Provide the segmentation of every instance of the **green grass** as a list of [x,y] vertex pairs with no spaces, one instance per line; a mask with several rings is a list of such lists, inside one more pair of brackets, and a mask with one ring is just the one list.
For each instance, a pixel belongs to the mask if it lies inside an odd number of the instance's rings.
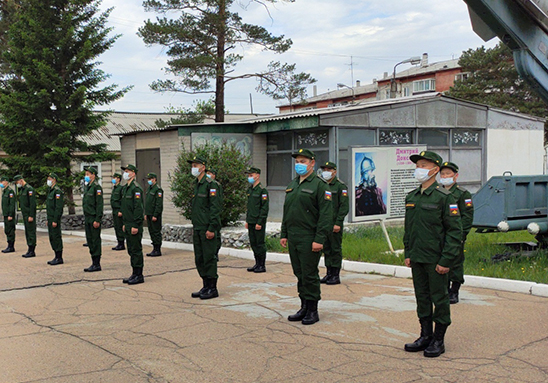
[[[508,248],[499,244],[506,242],[535,242],[534,238],[525,231],[515,231],[517,232],[480,234],[471,231],[468,237],[465,250],[465,274],[481,276],[548,283],[548,250],[539,250],[530,257],[516,258],[496,263],[491,260],[492,255],[508,252]],[[381,228],[377,226],[373,227],[361,228],[353,233],[345,233],[343,237],[343,255],[345,259],[356,261],[396,265],[404,265],[404,255],[396,256],[388,252],[389,248]],[[403,227],[387,227],[394,249],[403,249]],[[268,251],[287,253],[287,249],[281,248],[278,238],[267,238],[267,245]]]

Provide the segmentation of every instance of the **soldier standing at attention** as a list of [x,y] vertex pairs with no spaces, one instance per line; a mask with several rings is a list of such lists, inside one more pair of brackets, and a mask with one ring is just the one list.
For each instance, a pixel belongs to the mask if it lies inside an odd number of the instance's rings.
[[122,191],[122,202],[121,209],[123,221],[123,228],[127,242],[127,249],[131,260],[132,274],[129,278],[124,278],[122,282],[131,285],[144,283],[143,269],[144,263],[142,248],[143,224],[144,218],[143,199],[143,191],[141,187],[135,180],[137,169],[134,165],[129,164],[122,168],[124,171],[123,177],[127,182]]
[[319,281],[325,283],[328,285],[340,284],[340,278],[339,276],[342,265],[342,250],[343,228],[344,220],[349,211],[348,187],[336,177],[337,171],[336,163],[331,162],[327,162],[321,166],[322,172],[322,178],[327,182],[328,187],[332,194],[333,216],[333,227],[326,240],[323,247],[325,265],[327,269],[327,275]]
[[0,186],[3,190],[2,199],[2,209],[4,220],[4,230],[7,240],[7,248],[1,251],[4,253],[10,253],[15,252],[14,246],[15,240],[15,232],[16,222],[15,218],[16,212],[16,198],[15,193],[9,185],[9,181],[7,177],[0,177]]
[[47,180],[48,192],[46,201],[47,223],[48,231],[50,243],[55,255],[54,259],[47,262],[50,265],[56,265],[63,264],[63,245],[61,229],[61,218],[63,213],[64,203],[64,194],[60,187],[57,184],[58,176],[54,173],[49,173]]
[[113,185],[110,202],[112,211],[113,219],[113,224],[118,244],[111,249],[117,251],[125,250],[125,244],[124,246],[125,238],[123,229],[123,222],[121,210],[122,196],[121,174],[115,173],[112,177],[111,181]]
[[[211,168],[206,170],[206,176],[210,179],[217,182],[218,188],[217,194],[224,203],[223,186],[216,180],[217,170]],[[220,229],[216,234],[217,247],[216,256],[216,260],[219,261],[219,257],[218,256],[220,249],[222,246],[222,239]]]
[[85,167],[85,178],[86,186],[84,187],[83,206],[85,221],[85,226],[86,240],[92,260],[92,265],[84,269],[85,272],[94,272],[101,271],[100,261],[102,253],[101,230],[101,226],[104,204],[102,187],[97,181],[97,169],[93,167]]
[[269,198],[267,189],[262,186],[260,182],[260,177],[261,169],[252,167],[247,170],[248,180],[250,186],[247,192],[247,209],[246,222],[245,226],[248,231],[250,244],[254,254],[255,261],[255,265],[247,269],[247,271],[257,273],[266,272],[265,264],[267,251],[265,241],[266,227],[266,223],[269,210]]
[[[417,312],[421,328],[421,336],[412,343],[405,344],[405,351],[412,352],[424,351],[425,357],[437,357],[445,352],[444,337],[447,328],[451,323],[448,290],[448,274],[453,263],[460,254],[462,234],[460,213],[453,195],[437,183],[435,177],[439,171],[442,161],[439,155],[430,151],[424,151],[417,155],[411,155],[410,159],[416,164],[415,177],[421,185],[406,196],[406,208],[404,230],[405,265],[411,268],[417,306]],[[437,323],[433,333],[433,322]]]
[[154,173],[148,173],[147,178],[149,186],[146,193],[145,210],[145,217],[153,247],[153,251],[145,255],[153,257],[161,256],[162,234],[162,223],[163,201],[163,190],[157,183],[157,175]]
[[292,155],[295,159],[295,170],[298,176],[287,186],[283,212],[280,243],[283,248],[289,246],[289,254],[294,274],[298,280],[297,284],[301,307],[297,313],[288,317],[288,321],[301,321],[305,325],[310,325],[319,321],[318,302],[321,298],[318,265],[323,247],[329,233],[333,227],[332,194],[329,190],[327,184],[314,173],[315,157],[314,153],[307,149],[301,149]]
[[218,278],[217,269],[217,260],[216,256],[218,245],[216,238],[219,234],[221,226],[222,198],[219,193],[219,186],[216,181],[211,179],[206,176],[206,160],[200,157],[196,156],[191,160],[187,160],[191,165],[191,173],[196,179],[191,205],[191,219],[193,226],[193,243],[195,255],[195,261],[198,272],[203,281],[203,287],[197,292],[191,294],[192,298],[209,299],[218,297],[217,282]]
[[459,302],[459,291],[460,287],[464,282],[464,249],[466,238],[472,227],[474,212],[471,195],[469,191],[457,184],[457,179],[459,175],[459,168],[454,162],[444,162],[441,167],[440,174],[440,183],[448,190],[452,193],[456,201],[461,214],[462,228],[462,243],[460,255],[450,269],[449,278],[449,296],[450,304],[455,304]]
[[22,255],[22,257],[27,258],[35,257],[36,239],[36,197],[34,188],[27,183],[21,175],[17,175],[13,178],[19,190],[19,202],[24,221],[25,233],[28,249],[27,253]]

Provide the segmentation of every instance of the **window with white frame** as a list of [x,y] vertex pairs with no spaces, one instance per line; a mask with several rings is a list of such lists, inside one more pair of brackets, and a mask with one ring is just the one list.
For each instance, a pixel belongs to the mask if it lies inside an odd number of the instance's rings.
[[431,91],[435,91],[435,79],[425,79],[427,80],[422,80],[414,81],[413,84],[413,93],[417,93]]
[[459,73],[455,75],[455,81],[463,81],[469,78],[471,74],[469,73],[471,72],[462,72],[464,73]]

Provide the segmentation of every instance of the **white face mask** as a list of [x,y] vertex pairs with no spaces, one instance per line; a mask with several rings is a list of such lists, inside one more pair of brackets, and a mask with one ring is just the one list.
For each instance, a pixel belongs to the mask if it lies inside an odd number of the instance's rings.
[[47,185],[48,187],[52,187],[53,183],[53,181],[51,180],[47,180]]
[[432,176],[431,177],[428,173],[433,169],[416,168],[414,172],[414,176],[417,181],[421,183],[423,183],[429,180]]
[[200,172],[199,168],[194,167],[192,168],[191,169],[191,173],[194,177],[198,177],[199,176],[201,172]]
[[453,177],[448,177],[450,178],[440,178],[440,184],[444,186],[449,186],[453,184],[454,182]]
[[129,180],[130,178],[129,173],[125,172],[123,174],[123,179],[125,180]]
[[330,171],[322,171],[321,175],[324,180],[329,181],[332,177],[332,172]]

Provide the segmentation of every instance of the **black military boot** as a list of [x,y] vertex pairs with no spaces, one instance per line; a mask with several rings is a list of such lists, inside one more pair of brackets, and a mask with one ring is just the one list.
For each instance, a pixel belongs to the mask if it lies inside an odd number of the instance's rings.
[[342,283],[340,281],[339,273],[340,275],[340,268],[332,267],[331,270],[331,274],[325,283],[328,285],[334,285]]
[[217,288],[217,278],[208,278],[207,281],[207,290],[200,294],[200,299],[210,299],[218,297],[219,295]]
[[62,256],[62,251],[55,251],[55,256],[53,260],[46,262],[50,265],[59,265],[64,263]]
[[160,249],[160,245],[153,245],[153,251],[145,255],[152,257],[157,257],[162,255]]
[[266,272],[265,262],[266,260],[266,256],[263,256],[259,257],[254,273],[261,273]]
[[327,271],[326,275],[322,278],[320,279],[320,283],[326,283],[329,279],[331,276],[331,272],[332,268],[330,267],[326,267]]
[[200,298],[200,295],[206,291],[208,287],[207,279],[203,277],[202,276],[203,283],[203,287],[197,292],[192,292],[191,295],[192,298]]
[[101,271],[100,258],[101,257],[96,257],[92,258],[92,265],[87,268],[84,269],[84,272],[94,272]]
[[302,321],[302,319],[306,316],[307,310],[307,301],[300,297],[301,301],[301,307],[295,314],[291,315],[288,316],[288,320],[291,321]]
[[434,335],[433,339],[429,345],[424,351],[424,357],[437,357],[445,352],[444,342],[444,338],[448,325],[436,323]]
[[33,245],[35,246],[28,246],[28,250],[26,254],[23,254],[22,257],[27,258],[35,257],[36,256],[35,251],[35,247],[37,246]]
[[127,283],[128,285],[132,285],[144,283],[144,277],[142,273],[143,269],[143,268],[134,267],[134,275],[129,278]]
[[14,242],[12,241],[8,241],[8,245],[7,245],[6,249],[2,250],[2,253],[10,253],[15,252],[14,246]]
[[128,281],[136,275],[136,268],[132,267],[132,273],[130,277],[126,278],[125,278],[121,281],[124,283],[128,283]]
[[319,316],[317,308],[318,304],[318,301],[312,300],[307,300],[307,310],[306,315],[302,320],[302,324],[305,325],[310,325],[315,323],[319,321]]
[[454,281],[453,280],[451,289],[449,291],[449,296],[450,304],[455,304],[459,302],[459,291],[461,284],[462,283]]
[[255,270],[258,266],[258,262],[259,262],[257,257],[255,255],[255,265],[251,267],[248,267],[247,270],[249,272],[254,272]]
[[409,352],[416,352],[425,350],[430,344],[433,338],[433,323],[431,318],[420,318],[419,321],[421,326],[421,330],[420,337],[412,343],[405,344],[404,349]]
[[119,240],[117,246],[112,248],[112,250],[118,251],[123,250],[125,250],[124,240],[120,241]]

